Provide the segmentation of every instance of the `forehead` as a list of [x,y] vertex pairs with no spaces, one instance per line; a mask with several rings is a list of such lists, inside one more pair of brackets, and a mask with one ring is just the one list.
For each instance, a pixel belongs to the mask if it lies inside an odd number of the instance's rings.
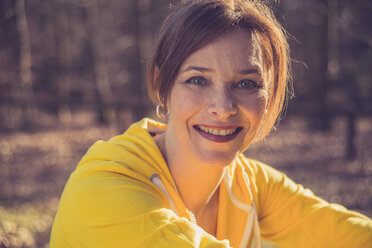
[[181,70],[190,65],[203,65],[218,66],[219,64],[230,67],[235,70],[243,70],[253,68],[258,69],[261,75],[263,73],[261,44],[255,34],[245,30],[235,30],[223,34],[198,50],[190,55],[184,62],[181,67]]

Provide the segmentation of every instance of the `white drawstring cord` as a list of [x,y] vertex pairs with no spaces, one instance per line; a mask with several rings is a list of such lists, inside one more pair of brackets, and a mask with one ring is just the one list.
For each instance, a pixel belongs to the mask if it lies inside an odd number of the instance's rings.
[[[248,217],[245,228],[241,243],[239,247],[246,248],[248,244],[250,235],[253,233],[255,240],[255,244],[256,248],[261,248],[260,232],[257,214],[254,200],[251,191],[252,202],[252,206],[243,203],[236,198],[232,191],[232,184],[231,179],[228,173],[226,173],[224,178],[229,194],[230,198],[234,205],[248,213]],[[178,212],[175,205],[173,200],[169,194],[161,180],[160,176],[157,174],[153,174],[150,178],[151,182],[152,182],[165,194],[168,199],[171,209],[178,216]],[[249,179],[244,172],[244,176],[248,183],[248,188],[250,192],[250,183]],[[192,213],[191,214],[192,218],[191,219],[192,223],[196,224],[196,220]]]
[[[243,203],[236,198],[232,191],[232,184],[230,176],[227,172],[224,178],[229,194],[230,198],[232,201],[234,205],[248,213],[248,217],[242,239],[239,247],[242,248],[246,248],[248,245],[250,236],[253,233],[255,240],[255,244],[256,248],[261,248],[260,231],[258,221],[257,213],[256,212],[255,203],[251,191],[250,193],[252,200],[252,206]],[[243,171],[243,174],[246,180],[247,180],[249,192],[250,190],[250,181],[246,174]]]
[[167,197],[172,211],[177,215],[178,215],[178,212],[173,200],[169,194],[161,180],[159,175],[157,174],[152,174],[150,178],[151,182],[155,184],[159,189],[163,191],[163,192],[166,196]]
[[252,210],[254,220],[253,229],[254,234],[255,238],[255,247],[261,248],[261,241],[260,230],[258,221],[258,217],[255,202],[250,187],[250,181],[247,174],[243,172],[243,175],[246,180],[248,184],[248,187],[251,199],[252,199],[252,204],[253,212]]
[[[163,192],[167,197],[172,210],[177,216],[178,214],[178,212],[175,205],[173,200],[169,194],[161,180],[160,176],[157,174],[153,174],[150,178],[150,179],[159,189],[163,191]],[[194,214],[191,211],[187,210],[188,213],[190,217],[190,221],[194,224],[197,225],[196,218]]]

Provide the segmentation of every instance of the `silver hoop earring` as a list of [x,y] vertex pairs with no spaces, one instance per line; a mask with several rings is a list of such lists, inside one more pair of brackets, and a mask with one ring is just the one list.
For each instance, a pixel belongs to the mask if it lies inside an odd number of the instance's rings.
[[163,104],[158,104],[156,107],[156,114],[159,119],[167,118],[169,114],[169,111],[166,111],[166,109]]

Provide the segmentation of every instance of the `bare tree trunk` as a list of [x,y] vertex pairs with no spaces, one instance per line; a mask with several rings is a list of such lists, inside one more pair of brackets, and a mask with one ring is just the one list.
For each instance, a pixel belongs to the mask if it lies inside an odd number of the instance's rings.
[[[338,6],[338,0],[328,0],[328,60],[327,73],[329,82],[334,85],[337,81],[339,77],[339,70],[340,64],[339,60],[338,47],[339,38],[338,31],[337,12]],[[356,113],[354,111],[353,104],[351,104],[349,109],[347,109],[347,122],[345,152],[345,157],[350,160],[356,159],[357,153],[357,148],[355,144],[355,138],[357,131],[356,125],[357,117]]]
[[55,21],[56,39],[58,54],[58,77],[56,78],[58,97],[58,116],[59,120],[63,123],[69,123],[72,119],[71,110],[69,104],[69,97],[71,90],[71,62],[72,58],[70,46],[71,44],[69,36],[69,23],[68,16],[66,12],[65,0],[55,0]]
[[328,75],[329,50],[328,41],[329,37],[328,30],[329,21],[328,8],[328,0],[322,0],[322,5],[324,5],[326,9],[325,13],[323,13],[324,17],[320,18],[322,19],[320,30],[321,40],[320,44],[321,50],[320,56],[321,56],[320,64],[321,62],[320,71],[321,79],[320,83],[320,87],[316,90],[318,93],[318,117],[319,115],[317,126],[320,130],[325,131],[330,131],[330,119],[329,112],[328,99],[329,87],[330,83]]
[[19,70],[20,80],[18,93],[18,97],[21,104],[20,106],[23,120],[22,119],[22,124],[24,128],[29,128],[29,125],[33,124],[37,119],[37,109],[35,103],[33,88],[31,67],[32,65],[32,59],[31,54],[29,33],[25,7],[25,0],[16,0],[15,6],[16,14],[17,25],[17,29],[19,36],[19,45],[20,51],[19,55],[20,61],[20,66]]
[[114,109],[114,100],[112,92],[108,73],[108,69],[105,61],[106,57],[104,51],[105,49],[102,43],[102,38],[103,34],[102,25],[100,21],[99,12],[98,5],[99,7],[100,1],[98,0],[91,0],[87,9],[88,22],[90,27],[90,37],[93,59],[94,68],[98,102],[97,107],[97,113],[99,122],[105,124],[111,123],[117,119],[115,110]]
[[135,0],[135,5],[134,5],[136,20],[135,37],[137,46],[136,55],[137,60],[135,72],[135,79],[132,83],[132,90],[133,94],[136,94],[137,98],[136,102],[134,102],[132,108],[134,111],[134,119],[138,120],[144,117],[147,109],[145,99],[147,99],[145,96],[145,86],[146,84],[144,74],[145,76],[145,65],[144,61],[146,61],[148,55],[151,48],[151,18],[150,14],[151,6],[151,0]]
[[55,97],[50,97],[41,103],[47,107],[48,111],[49,111],[60,119],[63,119],[62,111],[60,109],[60,105],[58,100],[60,94],[58,88],[61,85],[57,83],[61,75],[60,60],[59,54],[61,53],[58,48],[57,43],[58,45],[60,41],[56,38],[60,38],[56,32],[57,21],[56,20],[56,4],[55,0],[49,1],[43,1],[40,8],[42,12],[42,16],[45,18],[43,22],[41,27],[43,30],[43,37],[40,42],[43,48],[43,53],[45,57],[42,62],[42,66],[43,70],[39,75],[40,84],[48,85],[48,90],[46,90],[49,95]]
[[355,113],[351,112],[347,114],[347,128],[346,133],[347,131],[346,138],[347,136],[346,145],[346,151],[345,149],[346,157],[347,159],[351,160],[355,159],[357,155],[357,151],[355,143],[356,129],[356,117]]
[[328,30],[327,34],[328,38],[328,59],[327,72],[329,80],[333,82],[338,79],[339,71],[339,62],[338,45],[339,41],[338,29],[337,12],[338,0],[328,0]]

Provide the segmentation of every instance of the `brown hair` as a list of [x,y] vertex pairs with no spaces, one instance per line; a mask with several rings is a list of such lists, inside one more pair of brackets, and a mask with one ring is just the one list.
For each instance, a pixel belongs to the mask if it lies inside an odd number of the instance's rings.
[[268,90],[269,100],[264,121],[256,136],[255,141],[263,139],[271,130],[278,119],[283,108],[287,93],[291,87],[289,80],[289,50],[285,32],[270,9],[258,0],[187,0],[176,6],[163,23],[148,69],[148,92],[151,99],[155,104],[166,104],[179,70],[185,59],[193,53],[222,34],[237,29],[245,29],[255,34],[260,41],[263,54],[265,75],[269,86]]

